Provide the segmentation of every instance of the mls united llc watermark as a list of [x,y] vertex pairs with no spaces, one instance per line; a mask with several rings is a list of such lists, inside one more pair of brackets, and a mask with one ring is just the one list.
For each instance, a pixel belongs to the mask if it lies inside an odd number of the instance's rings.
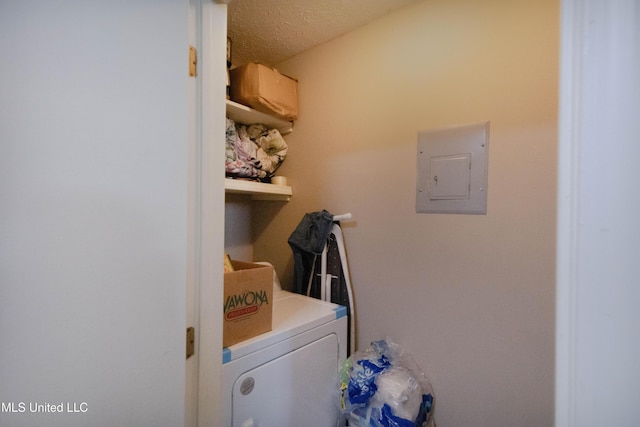
[[0,408],[2,413],[85,413],[89,410],[87,402],[59,402],[54,403],[44,402],[21,402],[0,402]]

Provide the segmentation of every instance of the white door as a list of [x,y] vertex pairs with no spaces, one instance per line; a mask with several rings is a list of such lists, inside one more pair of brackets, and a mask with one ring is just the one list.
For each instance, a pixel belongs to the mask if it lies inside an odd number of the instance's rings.
[[0,389],[1,426],[178,426],[184,424],[184,339],[186,318],[188,133],[186,53],[188,29],[188,3],[183,0],[90,1],[66,0],[51,2],[24,0],[0,2],[0,213]]
[[25,0],[0,2],[0,142],[0,401],[0,426],[176,426],[184,424],[184,349],[187,261],[188,98],[186,64],[188,10],[186,1],[137,0],[133,2],[66,0],[51,2]]

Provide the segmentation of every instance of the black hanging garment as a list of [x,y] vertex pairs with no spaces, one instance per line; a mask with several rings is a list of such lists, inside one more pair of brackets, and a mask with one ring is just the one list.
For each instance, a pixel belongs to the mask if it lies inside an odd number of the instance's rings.
[[333,224],[333,215],[324,209],[323,211],[315,212],[305,214],[302,220],[290,236],[288,242],[293,252],[294,260],[294,292],[301,294],[306,295],[309,281],[315,265],[316,260],[322,253]]
[[333,215],[324,211],[305,214],[302,221],[290,236],[288,242],[294,252],[294,292],[327,301],[346,307],[349,321],[347,355],[355,350],[355,320],[353,314],[353,299],[343,238],[339,223],[333,221]]

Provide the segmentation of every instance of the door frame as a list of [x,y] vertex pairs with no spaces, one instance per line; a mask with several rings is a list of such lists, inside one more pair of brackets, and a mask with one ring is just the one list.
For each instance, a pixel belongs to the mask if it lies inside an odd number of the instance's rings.
[[640,204],[636,195],[640,174],[637,162],[640,152],[637,141],[640,136],[638,116],[640,97],[640,51],[640,10],[635,0],[608,2],[597,0],[562,0],[558,186],[556,330],[556,426],[581,427],[608,425],[636,425],[639,420],[634,400],[640,380],[640,334],[634,326],[640,323],[640,311],[635,307],[640,299],[639,279],[640,265],[635,258],[640,251],[640,222],[636,219]]
[[187,324],[196,328],[195,354],[186,362],[185,405],[185,427],[220,425],[221,418],[222,322],[224,237],[224,144],[222,139],[225,131],[226,61],[227,5],[207,0],[190,0],[190,42],[195,45],[197,52],[197,78],[190,84],[191,120],[189,159],[189,254],[189,271],[187,279]]

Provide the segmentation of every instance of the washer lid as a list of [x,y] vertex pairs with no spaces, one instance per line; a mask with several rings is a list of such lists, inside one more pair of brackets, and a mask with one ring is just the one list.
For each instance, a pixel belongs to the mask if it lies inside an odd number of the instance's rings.
[[279,291],[274,294],[273,303],[272,330],[224,349],[223,354],[223,364],[231,361],[273,344],[289,338],[324,324],[346,316],[346,307],[286,291]]

